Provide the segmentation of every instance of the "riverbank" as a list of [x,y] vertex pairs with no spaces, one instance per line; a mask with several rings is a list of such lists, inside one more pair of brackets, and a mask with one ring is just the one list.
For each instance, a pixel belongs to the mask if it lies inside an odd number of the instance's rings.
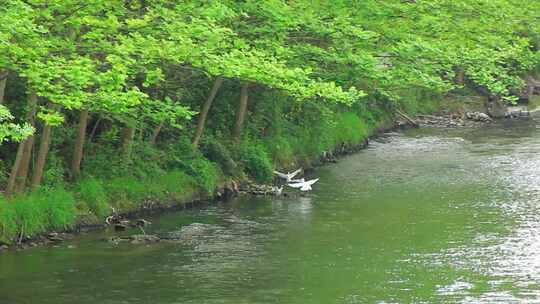
[[[225,177],[221,175],[213,188],[209,191],[201,186],[196,179],[181,171],[172,171],[158,177],[143,180],[127,177],[116,178],[105,183],[95,178],[87,178],[67,187],[48,188],[20,195],[8,200],[0,198],[0,251],[11,249],[23,249],[43,245],[52,244],[73,238],[75,234],[108,227],[105,218],[111,216],[120,219],[135,219],[151,215],[198,206],[227,199],[240,193],[251,194],[248,187],[241,187],[240,185],[257,184],[255,180],[245,173],[239,177]],[[381,123],[357,143],[343,142],[332,149],[323,151],[316,157],[303,160],[299,165],[308,171],[317,166],[335,162],[341,156],[356,152],[367,147],[370,139],[380,134],[401,127],[400,123],[389,120]]]
[[[291,140],[287,143],[284,138],[274,138],[279,144],[276,148],[273,142],[267,141],[250,146],[248,142],[242,144],[250,149],[243,149],[238,153],[222,144],[216,143],[210,145],[211,151],[203,155],[198,155],[192,163],[198,164],[197,171],[190,165],[183,168],[144,178],[126,176],[103,180],[92,177],[85,178],[74,184],[42,189],[35,192],[20,195],[9,200],[0,200],[0,250],[8,248],[24,248],[61,241],[64,238],[70,238],[73,234],[94,229],[102,229],[106,227],[105,218],[112,215],[121,219],[136,219],[152,213],[188,208],[201,204],[225,199],[238,194],[240,184],[256,183],[263,184],[271,182],[273,168],[284,168],[302,167],[306,170],[328,163],[335,163],[340,156],[354,153],[367,147],[370,139],[388,131],[409,127],[408,122],[383,112],[379,112],[377,121],[368,123],[363,119],[351,114],[341,116],[326,145],[316,147],[309,153],[291,153],[301,147],[294,147]],[[424,113],[436,113],[433,106]],[[307,139],[298,138],[295,143],[307,142]],[[419,114],[415,119],[426,117],[427,114]]]

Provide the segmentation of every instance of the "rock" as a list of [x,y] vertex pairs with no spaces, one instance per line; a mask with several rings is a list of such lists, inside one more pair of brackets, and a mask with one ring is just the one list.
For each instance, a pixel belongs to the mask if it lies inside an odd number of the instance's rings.
[[467,119],[479,122],[489,122],[493,121],[491,117],[488,115],[484,113],[480,112],[468,112],[467,111],[466,116]]
[[56,232],[52,232],[47,235],[47,239],[54,242],[61,242],[65,240],[64,238],[57,233]]
[[521,106],[510,106],[509,108],[508,106],[505,116],[507,118],[514,118],[529,117],[530,115],[530,111],[528,111],[527,107]]
[[486,111],[489,115],[489,117],[500,118],[501,118],[505,117],[506,109],[506,105],[505,103],[500,97],[496,96],[489,96],[487,102],[486,100],[485,107]]
[[141,244],[156,243],[160,241],[162,239],[158,236],[154,235],[138,234],[140,235],[134,235],[127,237],[131,244]]
[[118,223],[120,224],[115,224],[114,227],[115,231],[125,231],[128,227],[127,225],[123,224]]
[[60,242],[64,241],[64,239],[58,236],[51,236],[53,237],[48,237],[49,240],[55,242]]
[[134,235],[123,237],[114,236],[109,238],[104,239],[104,241],[114,244],[118,244],[121,242],[128,242],[131,244],[143,244],[156,243],[162,240],[161,239],[160,237],[156,235],[138,234]]
[[121,238],[116,236],[112,236],[114,237],[111,237],[103,239],[105,241],[109,243],[118,244],[120,242],[125,241]]
[[6,245],[0,245],[0,251],[4,251],[9,249],[10,248]]
[[55,242],[60,242],[74,238],[74,235],[70,233],[63,233],[51,232],[44,238],[41,241],[46,243],[50,241]]
[[134,226],[137,227],[145,227],[151,224],[151,222],[144,219],[137,219]]

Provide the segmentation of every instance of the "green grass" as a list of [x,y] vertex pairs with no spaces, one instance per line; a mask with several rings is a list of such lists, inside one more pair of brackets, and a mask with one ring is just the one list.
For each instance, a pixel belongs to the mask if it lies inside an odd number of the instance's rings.
[[29,193],[25,193],[9,199],[0,195],[0,242],[9,244],[17,241],[21,234],[26,237],[52,230],[62,230],[75,224],[77,215],[90,211],[98,218],[103,218],[110,214],[112,206],[116,207],[120,212],[136,210],[144,199],[149,198],[181,201],[188,200],[201,191],[206,191],[208,187],[215,187],[217,183],[217,177],[212,177],[212,184],[201,185],[197,179],[179,170],[175,170],[164,174],[146,178],[124,177],[113,178],[104,182],[92,177],[88,177],[80,181],[68,191],[62,187],[52,188],[48,187]]
[[102,218],[110,213],[110,208],[107,197],[107,194],[103,185],[101,181],[91,177],[84,179],[78,183],[77,187],[80,198],[86,205],[90,211],[98,217]]
[[11,199],[0,198],[0,241],[8,243],[12,242],[18,235],[31,236],[52,229],[64,229],[69,227],[75,220],[75,200],[72,194],[60,187],[52,190],[40,190],[26,194],[22,194]]
[[0,196],[0,242],[9,243],[14,239],[17,234],[19,230],[16,220],[17,220],[17,214],[13,202],[7,200],[2,196]]
[[273,176],[273,165],[270,159],[270,157],[264,146],[261,143],[251,142],[249,143],[244,143],[240,149],[239,153],[239,157],[244,167],[245,172],[252,178],[259,182],[267,182],[271,180]]

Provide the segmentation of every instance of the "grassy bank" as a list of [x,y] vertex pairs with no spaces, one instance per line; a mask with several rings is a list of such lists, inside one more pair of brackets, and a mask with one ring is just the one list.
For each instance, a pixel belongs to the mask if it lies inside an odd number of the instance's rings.
[[103,219],[112,213],[112,207],[120,213],[134,211],[143,208],[153,208],[148,203],[153,201],[172,202],[178,203],[191,201],[204,195],[204,190],[199,186],[194,178],[180,171],[171,171],[159,176],[143,179],[131,177],[121,177],[105,180],[89,177],[70,185],[45,188],[22,194],[10,199],[0,197],[0,242],[10,244],[23,238],[27,238],[37,234],[52,230],[64,230],[75,226],[83,217],[85,223],[103,223]]

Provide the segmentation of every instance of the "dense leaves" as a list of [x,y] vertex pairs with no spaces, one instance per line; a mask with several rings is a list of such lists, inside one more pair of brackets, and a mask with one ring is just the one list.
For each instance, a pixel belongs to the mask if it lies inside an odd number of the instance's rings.
[[[80,171],[95,175],[114,176],[99,161],[114,160],[118,172],[140,172],[131,168],[149,157],[154,166],[166,170],[171,163],[180,163],[210,191],[218,171],[200,155],[190,160],[184,155],[168,155],[194,135],[194,119],[203,108],[205,119],[199,121],[201,131],[208,124],[207,138],[219,144],[205,144],[207,156],[214,155],[226,174],[237,174],[236,161],[251,176],[261,180],[269,179],[270,166],[284,163],[295,153],[308,157],[337,145],[361,140],[386,114],[398,109],[415,111],[422,108],[422,98],[440,97],[462,86],[513,103],[524,84],[523,77],[539,66],[540,28],[538,17],[540,2],[519,0],[450,0],[282,1],[232,0],[214,1],[4,0],[0,10],[0,72],[8,71],[6,95],[0,108],[0,153],[7,163],[14,163],[15,180],[25,181],[25,153],[38,153],[44,159],[49,152],[66,156],[58,164],[72,161],[71,170],[63,170],[66,179],[79,177]],[[256,146],[228,149],[234,118],[244,143],[257,142]],[[22,141],[37,130],[45,135],[35,140],[41,147],[35,152],[33,139],[22,143],[20,149],[6,142]],[[207,98],[215,78],[226,79],[217,93]],[[25,105],[37,94],[39,103]],[[244,104],[239,104],[241,86],[244,93]],[[16,162],[16,150],[20,152],[21,165]],[[88,157],[88,168],[80,161]],[[205,171],[209,177],[199,177]],[[78,134],[72,130],[79,126]]]

